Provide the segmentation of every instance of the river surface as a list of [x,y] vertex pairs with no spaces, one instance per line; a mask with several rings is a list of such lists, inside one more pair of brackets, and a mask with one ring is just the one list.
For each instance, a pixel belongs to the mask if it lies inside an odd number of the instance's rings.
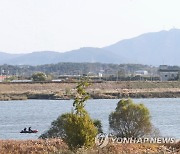
[[[22,101],[0,101],[0,139],[35,139],[50,127],[52,121],[56,119],[60,115],[67,112],[71,112],[73,100],[24,100]],[[167,137],[175,137],[176,139],[180,139],[180,98],[155,98],[151,99],[133,99],[135,103],[143,103],[149,109],[151,116],[152,123],[159,129],[162,136]],[[108,117],[111,112],[115,110],[117,103],[120,100],[114,99],[101,99],[97,100],[89,100],[86,104],[86,108],[90,114],[92,118],[101,120],[102,122],[104,132],[108,133],[109,128],[108,127]],[[25,127],[30,127],[30,125],[32,129],[37,129],[40,131],[35,134],[24,134],[18,133]]]

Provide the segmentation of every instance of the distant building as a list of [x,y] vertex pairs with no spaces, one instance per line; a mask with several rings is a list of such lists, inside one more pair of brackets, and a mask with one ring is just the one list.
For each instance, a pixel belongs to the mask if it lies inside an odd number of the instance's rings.
[[52,82],[61,82],[63,80],[59,79],[53,79]]
[[160,65],[159,68],[158,72],[159,72],[160,77],[161,81],[162,81],[177,80],[178,78],[178,76],[180,72],[180,68],[178,67],[172,67],[165,65]]
[[139,71],[135,71],[135,75],[138,75],[143,76],[148,75],[148,71],[144,70],[137,70]]
[[99,77],[103,77],[103,74],[102,73],[98,73],[98,74]]

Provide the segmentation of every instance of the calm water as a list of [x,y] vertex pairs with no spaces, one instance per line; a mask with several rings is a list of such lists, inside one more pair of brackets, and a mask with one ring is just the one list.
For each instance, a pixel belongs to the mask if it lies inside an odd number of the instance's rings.
[[[0,139],[33,139],[38,138],[38,136],[50,127],[51,122],[57,118],[61,114],[66,112],[70,112],[72,108],[72,100],[28,100],[24,101],[0,101]],[[152,119],[152,123],[160,130],[162,136],[173,137],[180,139],[180,130],[179,132],[180,124],[180,98],[161,98],[159,99],[133,99],[137,103],[143,103],[150,111]],[[108,133],[108,115],[115,109],[116,105],[119,100],[89,100],[86,104],[86,108],[89,112],[92,117],[93,118],[101,120],[103,125],[103,130]],[[20,130],[24,128],[30,126],[34,129],[38,129],[40,131],[36,134],[19,134]]]

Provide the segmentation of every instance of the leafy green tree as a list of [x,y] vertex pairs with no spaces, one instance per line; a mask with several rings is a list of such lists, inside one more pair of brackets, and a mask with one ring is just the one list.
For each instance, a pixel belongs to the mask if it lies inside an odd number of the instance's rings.
[[71,113],[67,113],[60,116],[57,120],[53,121],[51,126],[52,126],[48,131],[40,136],[40,138],[48,138],[59,137],[63,139],[68,145],[71,149],[75,149],[81,147],[90,147],[94,145],[95,141],[95,137],[99,131],[97,130],[102,131],[101,124],[101,122],[97,120],[95,121],[92,120],[87,112],[84,107],[85,105],[85,101],[89,98],[89,94],[84,90],[89,86],[89,83],[84,80],[80,82],[76,88],[77,92],[73,105],[74,109]]
[[47,77],[45,73],[41,72],[37,72],[39,73],[34,73],[32,76],[33,81],[45,81]]
[[[55,120],[51,123],[51,128],[39,137],[40,138],[44,139],[47,138],[56,138],[58,137],[64,139],[66,138],[65,127],[64,128],[66,121],[67,123],[67,118],[71,115],[73,114],[71,113],[67,113],[63,114],[60,116]],[[98,133],[102,133],[103,132],[102,129],[102,125],[100,120],[94,120],[93,123],[96,128],[97,128],[98,132]]]
[[147,108],[142,104],[134,104],[132,100],[130,99],[124,100],[126,99],[123,99],[119,101],[115,110],[115,112],[112,112],[109,117],[109,123],[111,131],[116,135],[120,137],[135,137],[133,138],[143,137],[152,133],[152,125],[150,121],[150,114]]

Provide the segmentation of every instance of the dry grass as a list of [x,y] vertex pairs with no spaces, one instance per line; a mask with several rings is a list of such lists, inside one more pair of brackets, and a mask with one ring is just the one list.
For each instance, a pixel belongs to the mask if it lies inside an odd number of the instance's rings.
[[67,145],[59,139],[52,139],[48,140],[27,140],[23,141],[17,140],[0,140],[0,154],[41,154],[58,153],[69,153],[69,151]]
[[[62,140],[58,139],[50,139],[46,140],[26,140],[22,141],[18,140],[0,140],[0,154],[72,154],[75,152],[70,151],[67,146]],[[156,154],[163,153],[161,154],[171,153],[176,154],[180,153],[180,141],[179,143],[173,144],[164,145],[156,144],[112,144],[108,145],[102,149],[95,146],[94,148],[90,149],[78,149],[77,154]]]
[[168,146],[157,144],[111,144],[101,149],[101,148],[94,147],[96,148],[86,150],[80,149],[79,150],[77,153],[78,154],[111,154],[178,154],[180,153],[180,149],[173,148]]
[[[140,98],[162,98],[160,97],[169,98],[180,97],[180,83],[179,81],[169,82],[163,82],[135,81],[127,82],[129,81],[118,82],[114,82],[108,81],[110,82],[94,83],[90,85],[92,86],[88,87],[87,91],[91,94],[92,98],[99,99],[116,99],[125,97]],[[75,91],[75,87],[77,86],[77,83],[0,83],[0,100],[12,100],[35,99],[72,99],[74,95]]]
[[[77,85],[77,83],[0,83],[0,93],[33,93],[31,92],[40,93],[48,93],[53,92],[51,93],[60,92],[64,92],[68,89],[74,89]],[[150,90],[154,89],[158,88],[157,89],[161,88],[162,89],[170,88],[174,89],[175,88],[179,89],[180,87],[180,82],[176,81],[172,82],[152,82],[134,81],[130,82],[126,81],[118,82],[114,82],[108,81],[110,82],[97,83],[93,83],[88,89],[88,90],[93,91],[93,90],[100,91],[116,91],[122,89],[150,89]]]

